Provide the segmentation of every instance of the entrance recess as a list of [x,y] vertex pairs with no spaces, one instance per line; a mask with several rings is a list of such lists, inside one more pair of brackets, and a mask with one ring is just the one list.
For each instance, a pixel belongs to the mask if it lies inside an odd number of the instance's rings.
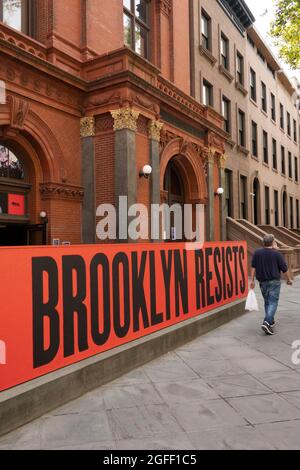
[[288,214],[287,199],[287,195],[286,191],[283,191],[282,200],[282,206],[283,222],[283,226],[287,228],[288,226]]
[[26,170],[21,160],[16,155],[8,143],[4,141],[0,145],[0,246],[11,246],[40,245],[45,244],[46,240],[45,234],[46,228],[45,224],[31,225],[30,222],[28,204],[28,199],[30,196],[31,185],[27,182]]
[[165,174],[164,185],[164,189],[166,192],[166,204],[170,207],[176,204],[180,207],[181,212],[181,216],[180,220],[176,218],[173,210],[170,215],[170,239],[167,234],[166,242],[167,241],[183,240],[184,238],[183,226],[184,214],[184,204],[185,200],[184,187],[179,171],[176,167],[175,159],[172,159],[169,163],[166,170]]
[[260,225],[261,221],[260,214],[260,209],[261,205],[260,200],[260,184],[258,178],[255,178],[253,182],[253,204],[254,224],[256,225]]

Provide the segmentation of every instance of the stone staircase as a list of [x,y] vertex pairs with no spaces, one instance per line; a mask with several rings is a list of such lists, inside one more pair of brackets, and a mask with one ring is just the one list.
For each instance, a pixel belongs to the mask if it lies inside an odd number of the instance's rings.
[[257,226],[244,219],[233,219],[229,217],[227,219],[227,239],[232,241],[237,240],[246,240],[248,248],[248,268],[250,273],[251,265],[251,260],[255,250],[262,247],[262,237],[268,233],[273,233],[275,237],[280,252],[285,259],[290,269],[291,276],[295,276],[300,274],[300,247],[297,246],[300,240],[295,235],[285,234],[277,227],[269,226]]

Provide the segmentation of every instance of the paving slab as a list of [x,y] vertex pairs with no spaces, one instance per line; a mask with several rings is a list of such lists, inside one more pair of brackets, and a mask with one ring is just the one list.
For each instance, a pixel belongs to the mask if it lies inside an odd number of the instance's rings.
[[0,449],[89,449],[93,450],[136,449],[173,450],[180,449],[300,449],[300,365],[292,363],[292,342],[300,339],[300,276],[291,289],[283,283],[277,317],[278,324],[272,337],[266,336],[260,328],[263,317],[263,304],[258,284],[256,290],[260,311],[247,313],[242,317],[218,328],[143,366],[65,405],[21,428],[0,438]]

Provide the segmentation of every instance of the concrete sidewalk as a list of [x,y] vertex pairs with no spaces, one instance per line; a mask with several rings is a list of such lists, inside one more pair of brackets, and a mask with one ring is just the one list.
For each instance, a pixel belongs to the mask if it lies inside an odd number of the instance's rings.
[[115,450],[162,449],[300,449],[300,366],[292,363],[292,342],[300,339],[300,278],[297,278],[292,288],[283,283],[280,305],[277,315],[278,324],[275,336],[266,336],[260,329],[263,315],[262,300],[258,287],[256,288],[261,311],[247,314],[148,364],[19,429],[0,439],[0,449],[94,449]]

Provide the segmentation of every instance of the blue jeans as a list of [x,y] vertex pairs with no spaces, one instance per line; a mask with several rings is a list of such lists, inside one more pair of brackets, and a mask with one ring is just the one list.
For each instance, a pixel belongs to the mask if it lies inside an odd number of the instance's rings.
[[278,305],[280,293],[281,284],[281,280],[272,280],[270,281],[265,281],[260,283],[261,291],[264,299],[265,305],[265,316],[264,321],[271,325],[273,324],[275,315]]

